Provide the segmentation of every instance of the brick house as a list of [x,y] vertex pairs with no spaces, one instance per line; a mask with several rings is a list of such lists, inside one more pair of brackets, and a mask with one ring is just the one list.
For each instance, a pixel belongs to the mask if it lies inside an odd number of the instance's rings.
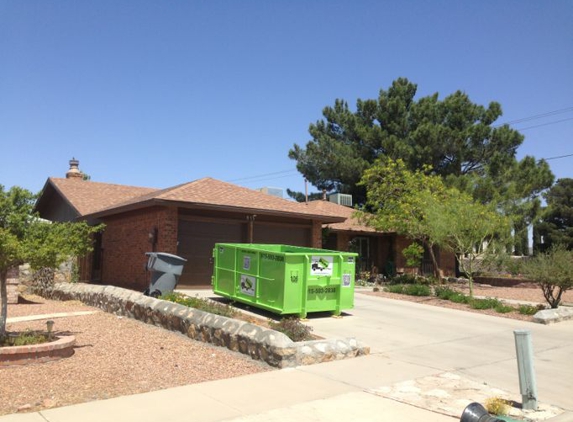
[[210,178],[205,178],[165,189],[135,187],[95,182],[84,180],[76,160],[72,160],[66,178],[48,178],[35,207],[41,217],[53,221],[71,221],[86,220],[91,223],[104,222],[106,229],[95,238],[94,253],[80,260],[80,277],[82,281],[116,285],[137,290],[144,290],[149,282],[149,275],[145,270],[146,252],[157,251],[175,254],[188,260],[178,283],[182,286],[210,286],[212,273],[211,258],[213,246],[216,242],[275,243],[314,247],[322,247],[322,225],[343,222],[345,218],[329,211],[316,210],[312,207]]
[[[323,235],[323,248],[344,251],[352,251],[358,253],[357,266],[356,271],[372,271],[374,266],[377,273],[386,274],[393,270],[399,273],[416,271],[421,274],[432,274],[434,266],[427,251],[424,256],[420,268],[416,269],[407,267],[405,258],[401,252],[413,242],[407,238],[392,232],[380,232],[371,227],[365,225],[353,217],[355,210],[351,207],[324,200],[310,201],[307,205],[316,211],[337,215],[346,219],[342,222],[325,224]],[[446,276],[454,276],[456,271],[455,255],[449,252],[436,249],[436,256],[440,268]]]

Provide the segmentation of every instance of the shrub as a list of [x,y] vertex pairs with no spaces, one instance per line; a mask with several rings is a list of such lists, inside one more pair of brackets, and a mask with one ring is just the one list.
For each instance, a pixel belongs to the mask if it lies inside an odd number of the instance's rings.
[[176,292],[172,292],[161,295],[160,298],[161,299],[176,303],[196,309],[214,314],[232,318],[238,313],[232,306],[226,305],[203,298],[187,296]]
[[388,292],[393,293],[404,294],[414,296],[431,296],[431,290],[429,286],[420,284],[395,284],[397,285],[391,285],[387,286],[384,290]]
[[494,298],[476,299],[474,298],[469,301],[470,308],[483,310],[488,309],[493,309],[503,304],[498,299]]
[[304,341],[312,339],[311,330],[312,332],[312,327],[303,324],[298,317],[286,317],[277,322],[269,319],[269,324],[270,328],[283,333],[288,336],[291,340],[296,342],[300,341]]
[[537,313],[540,310],[544,309],[544,306],[542,305],[535,306],[527,304],[521,304],[523,305],[519,305],[518,310],[519,313],[523,315],[533,315]]
[[494,308],[496,312],[501,313],[508,313],[512,312],[516,310],[513,306],[502,304],[504,303],[500,303],[499,305]]
[[27,331],[21,332],[17,335],[12,335],[5,337],[4,341],[0,343],[0,347],[7,346],[22,346],[39,344],[44,343],[49,341],[48,336],[44,333],[28,329]]
[[434,293],[435,291],[435,296],[441,299],[446,300],[450,300],[450,298],[454,295],[458,294],[460,293],[454,290],[449,287],[443,287],[439,286],[435,288]]
[[508,415],[511,406],[509,401],[499,397],[493,397],[485,400],[485,407],[487,411],[491,414],[499,416],[503,416]]
[[568,290],[573,289],[573,251],[568,251],[562,246],[552,248],[548,253],[538,255],[526,261],[522,262],[521,269],[523,274],[528,278],[533,280],[538,283],[548,304],[553,308],[557,308],[561,302],[562,294]]
[[390,279],[389,283],[390,285],[409,284],[414,284],[418,283],[418,280],[416,276],[409,274],[401,274]]
[[391,284],[384,288],[385,291],[392,293],[397,293],[402,294],[404,289],[404,285],[402,284]]
[[403,289],[403,294],[405,294],[415,296],[430,296],[431,294],[431,290],[429,286],[428,285],[416,284],[408,284],[410,285],[405,285]]

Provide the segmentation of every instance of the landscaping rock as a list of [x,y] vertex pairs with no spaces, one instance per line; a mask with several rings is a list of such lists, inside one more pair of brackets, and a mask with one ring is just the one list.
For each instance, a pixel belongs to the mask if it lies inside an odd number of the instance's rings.
[[206,342],[248,355],[253,359],[265,361],[269,365],[281,368],[312,364],[355,357],[369,354],[370,348],[353,339],[319,340],[300,342],[294,342],[284,334],[271,329],[190,308],[177,304],[145,296],[141,293],[113,286],[101,286],[79,283],[57,283],[50,289],[39,293],[48,298],[62,300],[78,300],[88,305],[97,307],[107,312],[135,319],[173,331],[180,332],[195,340]]

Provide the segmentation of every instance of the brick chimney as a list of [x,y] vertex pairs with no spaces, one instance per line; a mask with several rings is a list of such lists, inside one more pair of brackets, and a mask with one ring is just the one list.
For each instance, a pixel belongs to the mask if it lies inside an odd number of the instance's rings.
[[69,179],[73,178],[77,178],[81,180],[83,179],[83,175],[81,171],[79,169],[79,161],[74,158],[72,158],[69,162],[70,167],[67,173],[66,174],[66,178]]

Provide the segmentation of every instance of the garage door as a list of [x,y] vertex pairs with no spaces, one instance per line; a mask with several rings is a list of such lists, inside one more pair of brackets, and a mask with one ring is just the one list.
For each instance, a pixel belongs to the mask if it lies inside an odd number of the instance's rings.
[[305,246],[307,247],[311,245],[311,229],[305,227],[289,226],[259,223],[255,222],[253,233],[254,243],[277,244],[284,244],[296,246]]
[[179,243],[178,250],[178,254],[187,260],[183,273],[179,280],[179,286],[210,286],[212,273],[212,251],[215,244],[223,242],[232,243],[243,242],[243,233],[246,231],[244,223],[224,222],[182,221],[180,219],[178,230]]

